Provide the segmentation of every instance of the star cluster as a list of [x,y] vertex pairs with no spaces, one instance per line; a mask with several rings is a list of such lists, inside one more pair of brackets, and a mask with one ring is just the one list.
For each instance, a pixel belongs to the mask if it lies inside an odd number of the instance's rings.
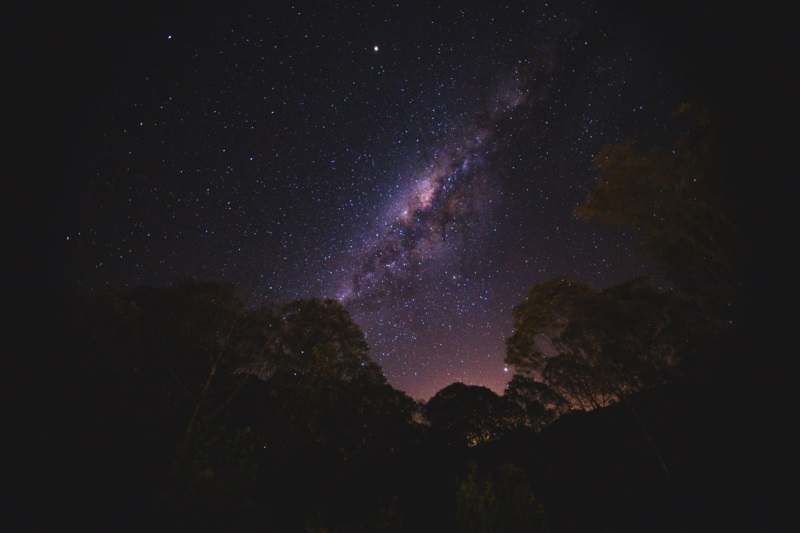
[[684,95],[681,79],[662,65],[657,45],[635,18],[598,2],[454,3],[405,2],[385,5],[373,3],[295,3],[255,7],[193,7],[185,11],[113,10],[75,17],[76,30],[93,29],[75,41],[88,52],[78,87],[87,90],[77,101],[68,154],[63,161],[65,223],[59,228],[65,278],[81,286],[165,284],[187,277],[228,280],[240,286],[255,304],[313,296],[340,298],[366,333],[372,354],[394,386],[425,399],[455,380],[484,385],[501,392],[511,375],[502,362],[513,310],[534,283],[565,274],[602,286],[648,271],[633,251],[630,235],[578,221],[572,211],[592,183],[591,160],[606,144],[632,137],[645,146],[670,134],[664,122]]

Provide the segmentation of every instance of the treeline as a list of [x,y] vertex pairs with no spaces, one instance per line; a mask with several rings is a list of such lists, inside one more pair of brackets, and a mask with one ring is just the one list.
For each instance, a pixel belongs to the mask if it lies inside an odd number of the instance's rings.
[[[22,452],[32,470],[23,479],[22,492],[36,505],[56,497],[66,513],[44,517],[25,505],[17,509],[20,521],[65,520],[93,528],[250,530],[403,530],[438,523],[446,529],[473,523],[476,501],[487,498],[485,473],[471,469],[461,454],[470,447],[520,432],[538,430],[566,410],[566,403],[544,384],[516,376],[504,397],[486,388],[454,383],[423,403],[392,387],[369,355],[364,335],[345,309],[335,300],[303,299],[278,307],[248,307],[231,284],[188,281],[166,288],[143,288],[96,292],[49,305],[53,320],[45,323],[52,345],[44,366],[28,366],[25,396],[42,418],[27,421],[37,447]],[[497,473],[513,500],[482,512],[481,520],[516,523],[525,527],[544,524],[544,514],[522,471],[510,464]],[[520,507],[507,517],[508,504]]]
[[[106,291],[48,303],[36,330],[49,340],[40,358],[23,362],[15,393],[17,421],[11,434],[26,445],[11,456],[20,472],[10,519],[24,530],[40,530],[66,524],[87,530],[326,531],[559,531],[650,526],[650,520],[677,527],[684,520],[696,520],[697,508],[687,508],[681,496],[696,483],[695,476],[732,445],[731,427],[712,418],[733,410],[739,430],[751,417],[741,408],[758,406],[747,393],[734,398],[715,384],[720,367],[677,374],[676,365],[648,388],[628,389],[628,372],[612,392],[619,400],[585,414],[568,380],[547,383],[517,372],[501,397],[485,387],[453,383],[423,403],[393,388],[369,356],[364,336],[342,305],[332,300],[299,300],[280,307],[248,308],[230,284],[186,281],[173,287]],[[746,447],[731,455],[739,476],[748,470]],[[725,500],[711,508],[702,493],[703,513],[718,513]],[[730,477],[730,462],[710,470]],[[695,358],[717,360],[716,353],[698,353]],[[617,374],[603,372],[611,388]],[[592,365],[586,364],[587,378],[596,379]],[[645,365],[637,360],[630,373]]]
[[[639,238],[641,251],[657,265],[659,284],[641,278],[600,290],[580,281],[558,278],[534,286],[513,313],[513,334],[507,341],[506,361],[516,371],[502,397],[483,387],[453,383],[425,402],[417,402],[392,387],[370,356],[363,333],[336,300],[305,299],[278,306],[248,307],[236,288],[225,283],[188,281],[172,287],[112,290],[32,302],[31,321],[23,332],[31,359],[18,359],[17,382],[10,390],[31,409],[16,410],[11,426],[30,444],[16,451],[20,498],[13,522],[41,526],[67,522],[103,530],[171,529],[313,531],[530,531],[586,529],[587,524],[637,529],[658,515],[661,525],[698,516],[678,495],[697,479],[690,471],[708,455],[691,455],[676,437],[695,430],[704,406],[720,406],[707,395],[709,379],[718,370],[720,339],[735,318],[740,286],[735,225],[726,214],[709,118],[701,107],[686,105],[678,113],[691,118],[685,134],[670,147],[641,152],[630,143],[608,146],[594,161],[598,182],[576,214],[586,219],[625,226]],[[44,500],[61,502],[64,514],[42,515],[35,511]],[[569,502],[576,494],[581,511],[596,513],[595,523],[576,518]],[[604,488],[623,492],[625,506],[604,493]],[[676,465],[686,484],[675,487]],[[715,428],[710,443],[730,428]],[[671,417],[664,405],[672,405],[680,415]],[[686,409],[685,398],[699,401]]]

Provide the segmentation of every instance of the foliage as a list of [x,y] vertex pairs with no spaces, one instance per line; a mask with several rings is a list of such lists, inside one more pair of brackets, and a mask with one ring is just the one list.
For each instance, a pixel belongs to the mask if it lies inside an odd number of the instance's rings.
[[189,454],[190,461],[180,472],[176,472],[182,482],[183,498],[206,507],[206,511],[217,509],[245,509],[253,503],[250,494],[255,482],[258,466],[256,452],[257,441],[250,427],[238,427],[230,428],[219,426],[204,432],[200,437],[191,441],[194,447]]
[[417,405],[412,400],[389,385],[379,366],[369,359],[368,347],[362,331],[352,320],[349,314],[337,301],[308,299],[288,303],[277,312],[278,319],[270,337],[271,357],[243,367],[239,371],[259,376],[262,384],[254,386],[261,391],[254,400],[262,403],[259,430],[264,449],[276,452],[296,446],[326,447],[335,450],[337,455],[346,460],[379,446],[396,447],[410,424]]
[[286,465],[291,454],[299,461],[315,453],[353,462],[379,452],[393,453],[417,437],[412,421],[418,404],[388,384],[379,366],[370,360],[365,335],[337,301],[310,299],[291,302],[277,309],[269,307],[248,307],[230,284],[188,281],[172,287],[115,290],[95,295],[86,306],[81,318],[100,374],[113,375],[130,395],[128,400],[169,421],[158,425],[170,428],[164,438],[176,451],[171,471],[173,482],[169,499],[207,506],[212,501],[230,508],[248,500],[257,471],[270,472],[275,465]]
[[236,376],[234,371],[247,361],[266,357],[266,348],[246,341],[253,333],[254,322],[232,284],[186,281],[177,286],[163,289],[145,288],[99,294],[87,308],[84,320],[86,327],[93,331],[94,350],[105,355],[119,373],[133,376],[143,385],[149,387],[160,396],[166,407],[187,416],[187,433],[191,433],[200,418],[212,416],[227,404],[227,399],[248,376]]
[[714,129],[707,110],[699,103],[685,103],[675,114],[687,121],[688,133],[679,139],[673,148],[639,152],[632,141],[609,145],[595,158],[594,170],[598,180],[596,186],[590,191],[584,204],[577,207],[575,212],[582,218],[618,226],[634,231],[638,237],[641,251],[657,262],[663,275],[685,296],[704,310],[695,317],[719,328],[723,316],[738,299],[740,274],[736,259],[738,251],[736,245],[737,231],[724,206],[723,195],[724,182],[719,173]]
[[534,286],[525,301],[513,310],[514,333],[507,341],[506,362],[515,366],[520,373],[532,377],[537,375],[575,407],[585,409],[595,408],[610,404],[620,397],[663,381],[676,361],[683,331],[681,318],[671,294],[657,291],[643,280],[634,280],[600,291],[587,284],[567,279],[556,279]]
[[720,334],[728,324],[731,310],[738,297],[739,278],[734,244],[736,232],[723,206],[713,130],[704,107],[685,103],[677,114],[690,120],[687,132],[672,149],[655,149],[644,153],[636,151],[632,142],[608,145],[594,160],[598,182],[575,212],[582,218],[620,226],[636,233],[641,251],[655,261],[670,287],[661,291],[639,278],[599,291],[585,283],[559,278],[535,285],[524,302],[513,310],[514,333],[507,341],[506,361],[524,375],[540,377],[577,407],[585,409],[605,406],[627,395],[664,381],[679,361],[689,359],[693,351],[699,351],[706,340]]
[[449,445],[462,446],[473,446],[486,441],[496,439],[507,433],[514,428],[519,417],[517,406],[485,387],[464,384],[456,382],[437,392],[427,403],[424,411],[433,435]]
[[456,523],[459,531],[487,533],[500,532],[540,532],[548,530],[544,509],[537,500],[522,470],[511,464],[504,464],[494,472],[487,473],[479,471],[475,464],[471,464],[469,473],[465,479],[459,480],[457,487],[456,502]]
[[368,346],[362,332],[339,302],[332,300],[304,299],[292,302],[282,307],[278,312],[278,322],[274,330],[272,359],[259,361],[263,365],[253,368],[262,379],[270,377],[275,372],[295,375],[302,380],[318,380],[333,379],[350,380],[370,372],[375,379],[380,379],[380,373],[375,364],[369,359]]
[[539,431],[545,427],[569,409],[569,403],[557,392],[542,381],[538,381],[518,373],[512,377],[505,390],[504,397],[515,404],[520,408],[523,418],[521,425]]

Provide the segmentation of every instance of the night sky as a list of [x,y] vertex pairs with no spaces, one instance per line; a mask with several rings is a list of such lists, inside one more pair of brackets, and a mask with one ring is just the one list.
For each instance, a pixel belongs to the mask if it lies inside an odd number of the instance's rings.
[[53,210],[40,230],[53,244],[47,251],[54,281],[92,290],[110,286],[167,285],[188,277],[234,282],[256,305],[314,296],[340,299],[366,334],[373,357],[392,385],[423,400],[454,381],[484,385],[500,393],[514,372],[503,364],[505,338],[511,334],[511,309],[523,300],[531,284],[566,275],[603,287],[651,271],[624,232],[579,221],[572,212],[593,182],[592,159],[606,144],[634,138],[642,149],[673,139],[671,112],[693,94],[692,65],[679,57],[681,35],[665,30],[656,12],[639,12],[618,2],[400,2],[393,4],[358,2],[256,2],[246,7],[190,5],[163,10],[141,4],[50,6],[45,13],[30,10],[38,30],[27,37],[40,54],[30,74],[33,121],[30,167],[41,172],[47,197],[31,208]]

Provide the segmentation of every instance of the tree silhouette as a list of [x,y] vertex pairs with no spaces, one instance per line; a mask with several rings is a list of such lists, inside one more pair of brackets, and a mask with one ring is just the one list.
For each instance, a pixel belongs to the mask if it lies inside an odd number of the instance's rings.
[[[265,482],[277,503],[316,479],[319,487],[336,482],[339,465],[382,461],[420,439],[420,426],[413,423],[419,406],[414,400],[390,386],[378,365],[371,361],[364,335],[341,304],[333,300],[303,299],[279,307],[248,307],[233,286],[222,283],[187,281],[173,287],[112,290],[92,296],[81,318],[99,376],[112,376],[120,392],[120,402],[132,403],[131,412],[142,418],[164,420],[140,426],[145,429],[158,427],[167,455],[172,448],[171,484],[165,494],[176,508],[186,506],[199,516],[218,511],[245,510]],[[308,498],[308,509],[322,509],[323,499]],[[340,502],[340,509],[349,508],[346,502]]]
[[536,498],[527,480],[524,472],[517,466],[510,464],[504,464],[492,472],[482,472],[473,462],[469,467],[468,475],[458,481],[456,499],[456,523],[458,531],[482,533],[497,532],[541,532],[548,531],[546,515],[543,507]]
[[456,382],[438,391],[426,404],[424,411],[434,437],[451,446],[473,446],[486,441],[498,438],[512,429],[519,418],[519,409],[516,405],[483,386],[468,385]]
[[[278,321],[272,337],[272,357],[256,361],[240,370],[259,376],[274,401],[274,409],[263,423],[261,436],[266,447],[287,449],[293,442],[337,447],[340,454],[350,455],[388,437],[379,428],[389,432],[402,432],[402,427],[409,422],[415,408],[413,400],[389,386],[379,366],[369,358],[368,347],[363,333],[338,301],[306,299],[289,303],[278,311]],[[367,426],[363,425],[365,416],[377,423]],[[396,427],[391,429],[390,419]]]
[[576,208],[576,214],[582,218],[630,229],[638,238],[641,251],[656,261],[662,273],[683,296],[695,304],[695,319],[711,330],[718,331],[725,326],[730,307],[738,301],[741,281],[737,257],[737,229],[726,212],[723,200],[724,181],[719,171],[715,131],[707,109],[697,102],[682,104],[674,115],[685,120],[687,133],[676,141],[673,147],[640,152],[631,141],[608,145],[595,157],[594,166],[598,184],[589,191],[585,202]]
[[541,430],[569,409],[569,403],[559,394],[545,383],[517,373],[512,378],[508,384],[504,393],[504,397],[518,406],[524,418],[521,425],[531,428],[537,431]]
[[723,208],[713,129],[705,108],[696,104],[684,104],[675,115],[689,119],[688,133],[679,139],[674,148],[637,152],[631,142],[609,145],[594,159],[598,182],[575,212],[582,218],[625,227],[637,235],[642,252],[656,261],[661,273],[672,286],[661,291],[639,278],[598,291],[587,284],[567,279],[554,279],[532,287],[526,300],[513,310],[514,333],[507,341],[506,361],[524,375],[538,375],[580,409],[602,407],[632,393],[664,381],[679,361],[685,360],[728,325],[731,309],[738,297],[739,280],[735,257],[735,229]]
[[686,341],[680,336],[684,331],[683,320],[670,293],[657,291],[642,280],[634,280],[599,291],[587,284],[567,279],[557,279],[533,286],[526,301],[514,308],[513,317],[514,334],[507,340],[506,362],[515,366],[520,373],[529,377],[539,376],[576,408],[591,409],[608,405],[624,396],[662,382],[674,367],[680,354],[679,349]]

